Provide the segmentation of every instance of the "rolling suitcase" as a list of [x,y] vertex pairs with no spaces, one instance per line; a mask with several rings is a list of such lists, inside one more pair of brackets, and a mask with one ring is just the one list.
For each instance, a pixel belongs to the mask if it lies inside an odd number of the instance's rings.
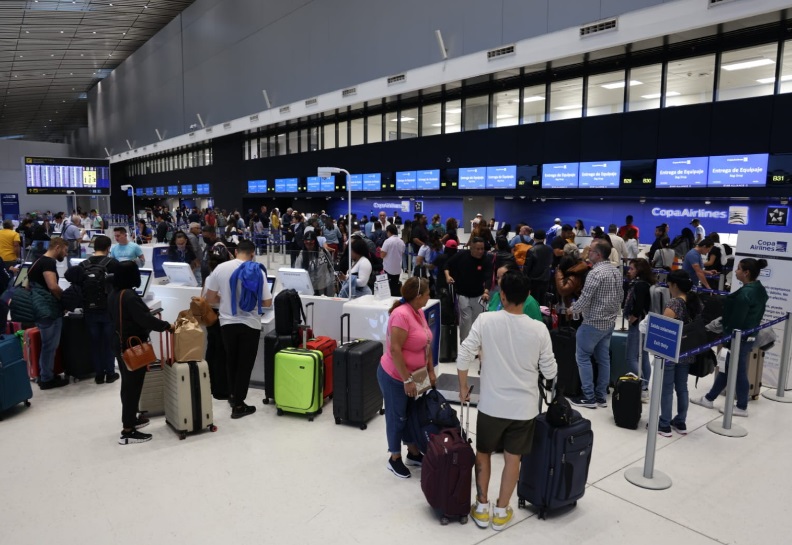
[[147,417],[153,414],[161,414],[165,412],[165,385],[163,365],[159,362],[149,366],[148,370],[145,376],[138,409],[140,413],[147,413]]
[[213,411],[208,364],[204,359],[200,361],[178,362],[164,366],[165,398],[165,410],[166,422],[179,434],[179,438],[183,440],[188,433],[198,431],[203,428],[213,431],[217,429],[213,422]]
[[593,446],[593,435],[590,422],[581,416],[579,412],[573,410],[571,423],[564,427],[553,427],[548,423],[546,413],[539,414],[535,420],[534,438],[531,453],[522,457],[518,487],[518,508],[524,508],[527,501],[539,509],[539,518],[544,519],[547,511],[575,504],[584,495]]
[[279,351],[286,348],[293,348],[299,346],[299,334],[279,335],[274,329],[265,335],[264,348],[265,396],[263,400],[263,404],[269,404],[271,399],[275,403],[275,375],[274,371],[275,363],[275,354]]
[[93,366],[91,354],[85,348],[92,345],[83,314],[69,314],[64,317],[60,345],[65,373],[77,380],[88,378],[95,376],[95,370]]
[[274,370],[275,400],[278,416],[282,416],[286,412],[308,415],[308,421],[313,421],[315,416],[321,414],[324,399],[323,390],[324,379],[323,374],[324,366],[322,355],[320,351],[297,348],[284,348],[275,354]]
[[324,376],[323,395],[326,398],[333,398],[334,370],[334,353],[338,345],[336,340],[326,336],[320,336],[313,338],[309,338],[305,344],[301,346],[309,350],[314,350],[322,352],[324,368],[323,372]]
[[[39,365],[39,360],[41,349],[41,335],[38,327],[34,327],[24,330],[23,358],[27,362],[29,378],[38,382],[40,374]],[[53,373],[56,375],[63,373],[63,369],[60,345],[56,351]]]
[[0,336],[0,413],[1,413],[18,404],[24,402],[26,406],[30,406],[30,400],[32,396],[32,390],[25,363],[22,357],[22,348],[16,336],[10,335]]
[[[356,340],[339,345],[333,356],[334,364],[333,370],[335,394],[333,400],[333,412],[336,424],[346,421],[358,425],[362,431],[367,428],[366,422],[378,414],[384,414],[382,394],[377,379],[377,370],[383,354],[383,346],[380,342],[369,340]],[[345,318],[349,324],[349,315],[345,314],[341,316],[342,324],[341,339],[344,340],[343,323]]]
[[440,340],[440,354],[439,358],[440,362],[455,362],[458,354],[458,330],[457,325],[441,325],[440,329],[441,333]]
[[469,418],[470,404],[466,402],[462,408],[462,418],[466,423],[466,431],[462,431],[462,421],[459,428],[446,428],[430,438],[427,450],[422,463],[421,480],[421,488],[430,506],[441,513],[440,523],[447,526],[451,518],[458,517],[461,524],[467,523],[471,505],[471,479],[476,456],[469,438]]
[[615,384],[611,400],[613,413],[616,425],[619,427],[630,429],[637,429],[641,418],[642,410],[641,392],[642,388],[641,379],[632,373],[629,373],[619,378]]
[[627,331],[615,330],[612,334],[610,344],[610,384],[614,385],[619,381],[620,377],[624,376],[631,372],[635,372],[635,370],[629,368],[627,361]]
[[568,396],[575,396],[581,394],[581,383],[576,358],[576,330],[570,327],[562,327],[557,329],[552,329],[550,333],[553,351],[558,365],[558,371],[557,390],[560,395]]
[[757,347],[752,350],[749,354],[748,366],[749,396],[751,399],[756,400],[761,393],[762,382],[764,363],[765,351],[764,351]]

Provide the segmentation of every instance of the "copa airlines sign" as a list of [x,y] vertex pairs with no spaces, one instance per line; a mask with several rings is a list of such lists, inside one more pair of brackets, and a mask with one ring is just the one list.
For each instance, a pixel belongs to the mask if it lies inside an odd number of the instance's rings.
[[702,209],[685,208],[681,209],[669,209],[656,207],[652,209],[652,216],[656,217],[671,218],[696,218],[700,219],[704,218],[719,219],[728,219],[728,211],[718,211]]
[[402,202],[373,202],[373,208],[378,209],[397,209],[402,210]]

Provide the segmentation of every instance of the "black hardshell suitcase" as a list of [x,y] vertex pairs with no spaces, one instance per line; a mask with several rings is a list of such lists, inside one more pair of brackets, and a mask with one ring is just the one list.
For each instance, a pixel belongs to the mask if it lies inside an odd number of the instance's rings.
[[[334,364],[333,377],[334,386],[333,411],[336,425],[344,421],[358,425],[362,431],[367,428],[366,422],[378,413],[383,414],[383,399],[377,378],[377,372],[383,353],[383,343],[370,340],[354,340],[338,346],[333,355]],[[347,331],[349,327],[349,313],[341,316],[342,328],[340,339],[344,339],[343,322],[347,320]]]
[[263,400],[263,404],[269,404],[270,400],[275,401],[274,371],[275,365],[275,354],[279,351],[286,348],[293,348],[299,346],[299,336],[297,333],[290,335],[279,335],[276,330],[272,330],[265,335],[264,348],[265,396]]
[[564,427],[554,427],[549,424],[545,413],[539,414],[535,420],[534,438],[531,453],[522,457],[518,488],[518,508],[524,508],[527,501],[539,509],[539,518],[544,519],[547,511],[575,504],[584,495],[593,448],[593,434],[590,421],[583,418],[578,411],[573,410],[572,424]]
[[92,345],[83,314],[69,314],[64,317],[60,344],[62,360],[65,374],[77,380],[95,377],[95,372],[91,353],[85,349]]
[[629,429],[637,429],[642,413],[642,405],[641,396],[642,384],[641,379],[632,373],[630,373],[619,378],[616,382],[611,400],[613,414],[616,426]]

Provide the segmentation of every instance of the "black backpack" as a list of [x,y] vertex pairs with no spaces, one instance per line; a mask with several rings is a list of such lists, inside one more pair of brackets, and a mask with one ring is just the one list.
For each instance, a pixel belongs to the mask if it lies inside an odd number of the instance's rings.
[[108,286],[108,274],[106,269],[107,265],[112,259],[111,257],[104,257],[100,262],[93,262],[88,258],[80,264],[85,270],[85,276],[82,287],[83,303],[83,309],[87,311],[105,310],[107,308]]
[[296,290],[291,289],[287,289],[279,292],[274,301],[275,323],[275,328],[278,335],[292,335],[297,332],[301,323],[307,323],[299,294]]

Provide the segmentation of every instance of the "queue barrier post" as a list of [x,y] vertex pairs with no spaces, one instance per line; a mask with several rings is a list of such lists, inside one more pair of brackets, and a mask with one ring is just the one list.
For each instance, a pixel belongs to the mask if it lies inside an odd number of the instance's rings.
[[737,372],[739,365],[739,358],[742,339],[742,330],[735,329],[733,333],[727,382],[725,407],[723,413],[724,414],[722,422],[714,420],[707,424],[707,428],[714,433],[728,437],[744,437],[748,435],[748,431],[744,428],[738,425],[732,424],[736,386]]
[[790,352],[792,349],[792,320],[789,312],[787,313],[784,331],[784,338],[782,347],[781,360],[777,388],[775,392],[769,391],[763,392],[763,397],[773,401],[784,403],[792,403],[792,397],[785,397],[785,390],[788,378],[790,361]]
[[651,490],[662,490],[670,488],[672,484],[670,476],[654,468],[660,409],[665,360],[655,356],[652,382],[649,417],[645,455],[643,468],[633,467],[626,470],[624,476],[629,482],[639,487]]

